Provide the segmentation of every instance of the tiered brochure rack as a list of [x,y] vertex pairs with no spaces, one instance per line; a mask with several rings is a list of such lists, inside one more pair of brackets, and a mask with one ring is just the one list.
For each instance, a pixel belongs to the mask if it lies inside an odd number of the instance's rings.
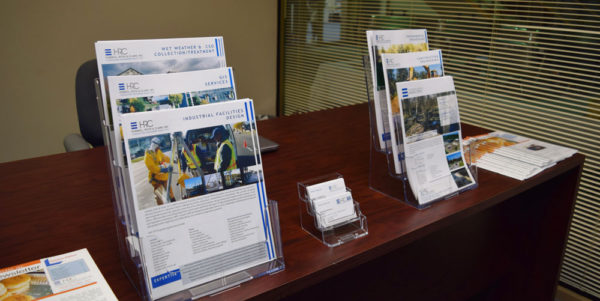
[[[303,229],[328,247],[335,247],[348,242],[359,238],[368,235],[368,231],[367,220],[360,209],[359,203],[353,200],[355,217],[348,219],[342,219],[338,222],[334,222],[332,226],[322,226],[317,220],[324,220],[324,216],[320,216],[315,209],[307,191],[307,187],[320,183],[342,178],[342,175],[338,173],[333,173],[301,182],[298,182],[299,206],[299,210],[301,225]],[[346,191],[351,192],[350,188],[346,188]]]
[[229,274],[222,273],[226,268],[220,270],[212,265],[210,273],[214,275],[221,273],[217,279],[204,283],[188,289],[182,290],[161,298],[152,298],[150,294],[150,284],[147,280],[144,259],[141,253],[142,238],[140,238],[134,218],[127,206],[131,206],[132,201],[128,196],[129,192],[125,185],[124,174],[114,155],[113,146],[108,138],[110,131],[110,123],[104,114],[102,98],[100,92],[100,81],[95,79],[96,92],[107,155],[107,162],[111,177],[112,194],[115,211],[115,218],[120,256],[123,269],[143,300],[175,300],[190,300],[199,298],[204,296],[217,294],[222,291],[238,286],[242,283],[250,280],[282,271],[285,267],[282,248],[277,202],[269,199],[267,209],[262,213],[270,216],[275,258],[267,262],[244,270]]
[[[374,99],[373,94],[373,86],[371,74],[371,63],[368,56],[364,56],[363,60],[366,88],[369,106],[369,114],[371,130],[370,151],[369,185],[371,189],[409,205],[418,209],[424,209],[429,207],[436,202],[448,199],[453,197],[464,191],[476,188],[478,184],[477,167],[471,163],[470,154],[470,145],[466,146],[465,156],[467,167],[471,171],[475,185],[469,186],[468,188],[459,190],[453,193],[437,199],[421,204],[413,194],[409,184],[404,162],[401,163],[402,168],[401,172],[397,173],[394,168],[394,160],[392,152],[389,128],[384,135],[385,149],[380,148],[376,123]],[[402,157],[400,161],[405,161]]]

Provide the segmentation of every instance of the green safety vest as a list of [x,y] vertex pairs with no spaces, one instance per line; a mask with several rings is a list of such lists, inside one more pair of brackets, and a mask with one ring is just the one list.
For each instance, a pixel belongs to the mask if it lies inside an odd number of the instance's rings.
[[202,165],[202,164],[196,153],[197,144],[194,144],[192,150],[191,150],[194,160],[188,156],[188,153],[184,151],[183,153],[186,160],[187,165],[192,169],[196,169],[196,164],[195,166],[194,162],[198,162],[198,164]]

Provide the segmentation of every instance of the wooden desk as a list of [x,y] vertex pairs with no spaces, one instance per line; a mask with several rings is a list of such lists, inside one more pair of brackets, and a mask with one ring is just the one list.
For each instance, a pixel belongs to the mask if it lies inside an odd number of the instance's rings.
[[[281,143],[279,151],[263,155],[268,197],[279,202],[283,246],[286,269],[278,274],[259,278],[212,297],[219,300],[287,298],[291,300],[321,297],[359,299],[454,300],[471,298],[509,300],[521,299],[552,300],[584,157],[578,154],[537,176],[522,182],[480,170],[478,188],[420,211],[371,190],[368,185],[369,161],[369,124],[366,104],[258,122],[259,134]],[[119,260],[112,202],[104,148],[0,164],[0,268],[87,247],[119,300],[139,300],[135,290],[122,270]],[[297,182],[335,171],[342,174],[368,219],[369,236],[335,248],[328,248],[299,228]],[[477,129],[465,126],[465,134],[475,134]]]

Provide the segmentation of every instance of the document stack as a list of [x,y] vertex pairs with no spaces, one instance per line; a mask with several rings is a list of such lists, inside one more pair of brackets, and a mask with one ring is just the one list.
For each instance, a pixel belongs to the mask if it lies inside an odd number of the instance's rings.
[[[373,92],[369,94],[370,101],[373,141],[376,151],[386,156],[389,176],[402,184],[383,184],[387,179],[373,179],[375,172],[383,167],[374,158],[377,154],[371,153],[371,187],[420,209],[430,206],[433,202],[449,198],[460,192],[475,188],[477,184],[476,174],[471,170],[462,148],[462,137],[456,93],[452,77],[445,75],[441,50],[429,50],[426,29],[413,29],[409,30],[394,30],[366,31],[369,49],[369,60],[365,67],[370,67],[370,79],[367,75],[367,87]],[[407,190],[407,182],[411,193]]]
[[548,143],[500,131],[496,131],[491,133],[474,137],[471,137],[466,140],[471,146],[471,157],[473,161],[478,167],[520,180],[524,180],[533,176],[554,165],[558,162],[574,155],[577,150]]
[[189,300],[220,291],[257,277],[279,271],[284,268],[276,203],[267,198],[252,99],[238,99],[232,69],[226,66],[224,46],[222,37],[120,41],[102,41],[95,43],[100,77],[98,84],[105,142],[107,149],[113,184],[121,258],[125,269],[145,300]]

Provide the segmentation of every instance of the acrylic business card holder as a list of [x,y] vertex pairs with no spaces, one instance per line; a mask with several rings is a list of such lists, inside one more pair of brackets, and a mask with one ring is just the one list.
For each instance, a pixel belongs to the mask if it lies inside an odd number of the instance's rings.
[[[328,247],[335,247],[359,238],[368,235],[368,228],[366,216],[361,212],[359,203],[353,200],[355,217],[351,218],[340,218],[338,222],[332,221],[333,225],[325,227],[318,222],[320,220],[325,220],[325,216],[316,212],[313,207],[313,202],[311,201],[307,192],[307,187],[313,185],[343,177],[338,173],[333,173],[305,181],[298,182],[299,206],[299,212],[301,227],[305,231]],[[346,188],[346,191],[351,192],[350,188]]]
[[[363,56],[363,63],[365,80],[369,111],[370,126],[371,130],[370,151],[369,186],[371,189],[418,209],[425,209],[437,202],[457,196],[459,193],[476,188],[478,185],[477,168],[475,164],[471,164],[470,153],[469,151],[470,145],[466,145],[465,156],[466,166],[471,172],[474,184],[468,187],[429,201],[425,203],[420,203],[412,192],[407,175],[404,154],[400,154],[398,159],[400,167],[400,172],[396,172],[391,142],[391,135],[389,127],[382,137],[385,143],[385,149],[380,149],[375,113],[378,109],[375,104],[373,93],[373,86],[371,74],[371,64],[368,56]],[[403,145],[398,145],[398,148],[402,149]]]
[[262,214],[270,216],[273,247],[273,257],[268,261],[234,273],[223,273],[227,268],[225,263],[218,265],[211,265],[211,276],[221,273],[216,279],[171,294],[161,298],[153,298],[150,294],[150,288],[152,284],[147,281],[146,267],[141,246],[144,238],[139,237],[133,209],[133,201],[131,190],[126,183],[130,183],[124,168],[117,163],[115,147],[111,142],[110,137],[112,131],[109,120],[104,114],[103,103],[100,90],[100,81],[96,78],[94,82],[96,89],[96,96],[107,157],[107,164],[111,179],[112,197],[115,210],[115,220],[118,246],[122,268],[142,299],[147,301],[162,300],[176,301],[193,300],[206,296],[217,294],[225,290],[233,288],[253,279],[279,272],[285,269],[277,202],[270,199]]

